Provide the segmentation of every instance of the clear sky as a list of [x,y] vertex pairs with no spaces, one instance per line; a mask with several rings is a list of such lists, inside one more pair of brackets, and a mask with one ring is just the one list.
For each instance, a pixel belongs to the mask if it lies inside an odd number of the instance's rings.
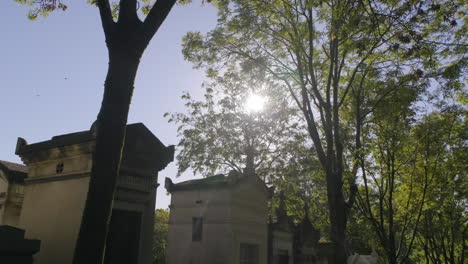
[[[20,163],[20,159],[14,153],[17,137],[23,137],[30,143],[47,140],[56,135],[87,130],[95,119],[101,103],[108,59],[97,8],[86,4],[86,1],[65,1],[69,8],[66,12],[55,12],[48,17],[33,21],[29,21],[26,16],[29,7],[21,6],[11,0],[2,0],[0,4],[0,117],[0,159]],[[129,116],[129,123],[142,122],[166,145],[177,144],[176,125],[168,123],[162,115],[166,112],[184,112],[183,102],[179,99],[183,90],[199,96],[202,94],[201,86],[204,76],[203,72],[192,69],[191,63],[185,62],[181,53],[181,39],[186,32],[195,30],[205,32],[213,28],[216,22],[216,10],[209,5],[201,6],[201,0],[185,6],[175,6],[147,49],[141,62],[135,84],[135,90]],[[193,173],[187,173],[176,179],[176,167],[173,161],[159,176],[159,187],[156,203],[158,208],[167,208],[169,199],[163,186],[165,177],[170,177],[176,182],[193,178]]]

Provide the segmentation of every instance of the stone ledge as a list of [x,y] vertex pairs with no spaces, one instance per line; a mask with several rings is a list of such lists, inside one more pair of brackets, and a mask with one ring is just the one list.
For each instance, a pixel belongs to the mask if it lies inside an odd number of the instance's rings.
[[72,179],[76,179],[81,178],[88,177],[91,175],[88,173],[77,173],[75,174],[69,174],[52,176],[42,177],[37,177],[29,178],[25,179],[25,183],[26,185],[33,184],[45,183],[55,181],[60,181]]

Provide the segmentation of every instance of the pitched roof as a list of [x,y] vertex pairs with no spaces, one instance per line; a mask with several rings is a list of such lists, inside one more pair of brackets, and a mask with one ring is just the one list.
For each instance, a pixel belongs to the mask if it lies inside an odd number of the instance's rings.
[[263,181],[256,176],[247,176],[238,172],[232,171],[227,175],[219,174],[201,179],[190,180],[174,184],[171,179],[166,177],[165,183],[165,187],[168,192],[178,191],[183,190],[204,189],[213,188],[219,188],[237,185],[237,184],[254,177],[261,183],[268,192],[270,192],[268,187],[264,183]]
[[20,164],[10,162],[6,161],[0,160],[0,169],[2,169],[6,171],[6,175],[8,179],[8,181],[13,182],[17,182],[22,183],[27,176],[28,169],[27,166]]
[[221,174],[217,174],[219,175],[216,175],[201,179],[190,180],[182,182],[175,184],[172,185],[171,189],[174,190],[190,189],[199,188],[203,188],[218,187],[223,186],[229,184],[228,177],[227,177]]
[[3,165],[4,168],[12,172],[27,173],[28,171],[28,167],[22,164],[14,163],[6,161],[0,160],[0,164]]

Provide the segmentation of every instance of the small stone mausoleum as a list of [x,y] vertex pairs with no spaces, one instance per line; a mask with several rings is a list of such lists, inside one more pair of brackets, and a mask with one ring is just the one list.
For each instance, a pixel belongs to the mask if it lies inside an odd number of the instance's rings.
[[[41,239],[41,248],[34,258],[34,264],[58,264],[71,263],[87,194],[95,141],[95,132],[93,126],[90,130],[53,137],[49,140],[29,145],[24,139],[19,138],[15,152],[27,166],[27,173],[24,167],[18,177],[21,191],[19,207],[21,212],[19,219],[14,219],[16,212],[10,211],[9,216],[1,224],[7,224],[24,229],[26,239]],[[174,146],[167,147],[141,123],[128,124],[119,178],[118,178],[108,238],[105,263],[114,264],[125,263],[146,264],[152,262],[152,235],[158,172],[174,159]],[[11,169],[5,169],[6,165],[0,165],[0,181],[8,179],[9,187],[17,180],[10,180]],[[0,195],[7,197],[6,191],[0,190]],[[6,213],[2,211],[4,220]],[[0,188],[5,184],[0,183]]]
[[19,221],[24,194],[24,180],[27,175],[27,167],[23,165],[0,160],[0,225],[4,225],[17,226]]
[[254,175],[231,172],[228,176],[218,175],[201,179],[187,181],[175,184],[167,177],[165,186],[171,196],[167,258],[168,264],[273,264],[293,264],[292,248],[293,243],[291,231],[280,222],[270,223],[269,218],[269,201],[273,192],[273,188],[268,188],[262,180]]
[[271,192],[263,182],[256,176],[244,176],[232,172],[229,176],[218,175],[202,179],[187,181],[175,184],[167,177],[165,187],[171,195],[167,259],[167,264],[235,264],[239,263],[244,264],[267,264],[267,250],[268,236],[267,232],[268,212],[268,202]]

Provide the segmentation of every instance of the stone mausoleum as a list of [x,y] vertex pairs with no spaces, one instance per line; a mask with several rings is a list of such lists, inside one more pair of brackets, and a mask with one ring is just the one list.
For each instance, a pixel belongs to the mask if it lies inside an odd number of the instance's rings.
[[218,175],[203,179],[191,180],[175,184],[167,177],[165,186],[171,196],[167,259],[168,264],[292,264],[292,234],[286,225],[279,216],[274,224],[269,222],[269,200],[273,192],[273,188],[268,188],[262,180],[254,175],[247,175],[231,172],[228,176]]
[[19,221],[24,194],[24,180],[27,176],[27,167],[23,165],[0,160],[0,224],[13,226],[17,226]]
[[[34,264],[58,264],[71,263],[87,194],[95,141],[95,132],[93,127],[90,130],[57,136],[43,142],[29,144],[19,137],[15,153],[20,156],[26,166],[0,162],[0,225],[9,225],[25,229],[25,238],[41,240],[41,250],[35,255]],[[110,225],[105,263],[113,264],[126,263],[152,263],[152,235],[158,172],[174,159],[174,146],[167,147],[141,123],[128,124],[119,178],[117,180],[117,186]]]
[[[301,223],[294,224],[286,215],[283,195],[273,217],[269,213],[270,200],[274,191],[253,173],[240,173],[232,172],[227,175],[216,175],[211,177],[174,183],[167,177],[164,186],[171,196],[167,257],[167,264],[326,264],[331,252],[331,244],[318,243],[321,234],[312,227],[307,214]],[[87,194],[95,142],[95,131],[93,127],[89,130],[53,137],[47,141],[31,144],[19,137],[15,153],[20,156],[25,165],[0,161],[0,234],[9,234],[0,239],[0,264],[6,258],[8,262],[31,264],[34,258],[34,264],[60,264],[71,263]],[[174,157],[174,146],[165,147],[142,123],[128,125],[121,165],[110,224],[106,252],[105,264],[152,264],[152,245],[155,203],[158,174]],[[16,251],[12,256],[11,238],[21,247],[21,252]],[[18,262],[19,257],[26,261]]]

